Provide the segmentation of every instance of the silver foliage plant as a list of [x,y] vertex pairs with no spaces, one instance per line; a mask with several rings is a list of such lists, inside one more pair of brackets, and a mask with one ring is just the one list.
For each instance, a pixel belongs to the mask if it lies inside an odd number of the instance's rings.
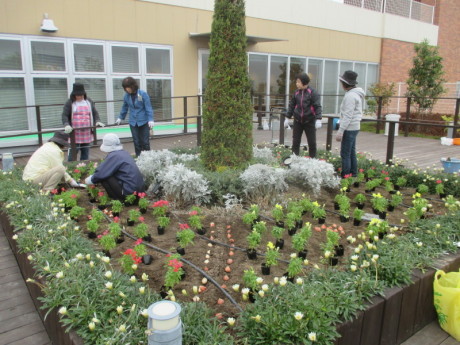
[[340,183],[340,178],[336,176],[333,165],[325,161],[316,159],[301,157],[292,154],[291,159],[292,159],[287,177],[287,181],[290,183],[297,184],[308,187],[316,194],[320,193],[321,188],[327,187],[328,188],[337,188]]
[[281,193],[287,190],[288,186],[285,180],[285,170],[281,168],[276,168],[263,164],[255,164],[248,167],[240,176],[240,178],[243,182],[244,188],[244,192],[251,201],[263,201],[268,202],[272,201]]
[[209,202],[211,192],[208,186],[208,181],[201,175],[179,163],[179,164],[170,165],[169,167],[158,174],[158,181],[162,187],[165,195],[168,200],[172,200],[182,205],[186,205],[190,204],[199,205],[203,203]]
[[273,155],[273,153],[271,149],[267,147],[259,148],[257,146],[253,146],[253,156],[258,162],[262,164],[273,165],[277,163],[276,159]]

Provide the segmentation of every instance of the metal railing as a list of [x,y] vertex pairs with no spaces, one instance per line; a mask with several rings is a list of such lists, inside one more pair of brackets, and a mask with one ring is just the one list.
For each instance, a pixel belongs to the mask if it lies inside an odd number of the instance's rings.
[[430,5],[424,4],[420,2],[412,0],[344,0],[344,4],[363,8],[383,13],[387,13],[397,15],[432,24],[434,23],[434,17],[435,7]]

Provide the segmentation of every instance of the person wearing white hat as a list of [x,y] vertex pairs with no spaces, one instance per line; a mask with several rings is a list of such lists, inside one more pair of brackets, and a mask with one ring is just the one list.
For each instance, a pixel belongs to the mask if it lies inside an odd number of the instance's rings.
[[109,133],[104,136],[100,150],[108,153],[105,159],[95,171],[93,175],[89,176],[84,182],[88,185],[101,183],[110,198],[123,201],[126,196],[138,192],[144,192],[145,189],[143,177],[133,158],[128,152],[124,150],[119,138],[115,133]]

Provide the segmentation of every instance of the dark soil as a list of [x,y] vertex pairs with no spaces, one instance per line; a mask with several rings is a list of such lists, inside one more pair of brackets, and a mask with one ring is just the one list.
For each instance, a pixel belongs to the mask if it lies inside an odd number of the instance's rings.
[[[251,229],[241,221],[245,209],[227,210],[220,208],[202,208],[204,215],[203,224],[207,230],[203,236],[197,235],[193,244],[185,248],[184,259],[192,263],[202,270],[202,273],[184,263],[186,276],[173,290],[176,300],[191,301],[194,296],[193,287],[203,285],[207,289],[198,294],[199,298],[225,317],[236,315],[240,312],[217,286],[223,288],[243,310],[246,303],[241,297],[241,292],[235,292],[231,286],[238,283],[243,288],[242,278],[244,270],[253,267],[256,273],[264,279],[264,283],[271,283],[275,277],[280,277],[286,274],[289,257],[294,252],[287,230],[284,235],[285,246],[281,251],[281,260],[277,266],[272,266],[270,275],[261,275],[261,265],[264,261],[263,253],[268,241],[276,242],[271,233],[271,228],[275,223],[270,216],[271,207],[267,207],[265,212],[261,212],[262,220],[267,222],[268,231],[263,237],[256,260],[249,260],[246,251],[246,237]],[[310,200],[317,200],[320,204],[324,204],[327,211],[326,223],[322,226],[309,214],[303,215],[303,222],[311,222],[313,233],[309,242],[307,258],[310,262],[305,268],[305,274],[315,265],[326,267],[322,258],[323,253],[321,246],[326,240],[326,228],[343,229],[340,242],[345,248],[344,256],[339,259],[338,269],[346,268],[347,258],[359,241],[352,246],[345,239],[350,235],[355,237],[365,230],[366,222],[362,222],[360,226],[354,226],[351,217],[349,222],[341,223],[333,202],[335,192],[324,192],[317,198],[311,195]],[[158,235],[156,223],[150,209],[144,216],[153,240],[150,245],[175,253],[178,246],[176,236],[180,223],[187,223],[189,210],[178,210],[171,207],[171,222],[163,235]],[[149,274],[149,286],[158,293],[164,284],[165,266],[168,259],[164,253],[148,248],[148,253],[154,257],[150,265],[140,264],[135,276],[141,277],[142,273]],[[408,223],[404,213],[411,204],[411,196],[414,192],[413,188],[400,191],[404,194],[403,204],[391,212],[387,212],[387,221],[392,225],[401,226],[401,219],[406,219],[404,226]],[[112,264],[119,269],[118,260],[126,249],[133,248],[135,241],[126,236],[126,240],[110,253],[112,257]],[[127,232],[133,235],[133,228],[126,225],[128,209],[133,206],[124,209],[120,216],[121,222]],[[434,215],[443,208],[443,204],[436,196],[432,196],[433,209],[431,215]],[[299,199],[303,191],[292,188],[286,198]],[[360,188],[352,188],[349,194],[351,201],[358,192],[365,193],[362,183]],[[88,198],[85,194],[78,203],[82,206],[92,208]],[[363,208],[366,213],[374,213],[368,200]],[[388,199],[390,195],[383,189],[376,190]],[[203,284],[203,271],[208,277],[208,282]],[[85,231],[85,222],[80,220],[80,224]],[[218,299],[224,299],[224,304],[218,304]],[[98,233],[102,233],[106,228],[101,227]],[[188,295],[182,295],[182,290],[186,291]],[[218,286],[214,285],[211,280],[212,278]],[[228,264],[228,258],[234,261]],[[106,211],[110,218],[111,211]],[[367,195],[369,201],[372,196]],[[355,208],[354,202],[351,210]]]

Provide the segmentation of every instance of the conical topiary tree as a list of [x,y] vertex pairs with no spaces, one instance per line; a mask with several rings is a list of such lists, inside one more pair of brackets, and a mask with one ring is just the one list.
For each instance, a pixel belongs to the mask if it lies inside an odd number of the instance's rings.
[[201,157],[206,167],[212,170],[219,170],[228,167],[241,167],[252,158],[252,111],[246,49],[245,20],[245,13],[244,0],[216,0],[215,5],[210,44],[209,70],[207,76],[207,88],[204,95],[203,114],[203,131]]

